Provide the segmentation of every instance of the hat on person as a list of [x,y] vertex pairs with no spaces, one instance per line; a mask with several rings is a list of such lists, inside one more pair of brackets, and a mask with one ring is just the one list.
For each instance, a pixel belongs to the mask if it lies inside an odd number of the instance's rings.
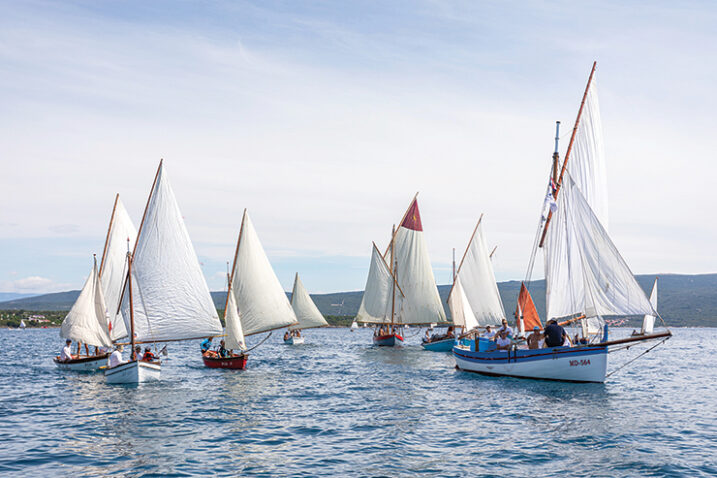
[[66,342],[66,344],[71,344],[72,342],[72,340],[71,339],[67,339]]
[[538,331],[541,329],[537,326],[534,326],[533,331]]

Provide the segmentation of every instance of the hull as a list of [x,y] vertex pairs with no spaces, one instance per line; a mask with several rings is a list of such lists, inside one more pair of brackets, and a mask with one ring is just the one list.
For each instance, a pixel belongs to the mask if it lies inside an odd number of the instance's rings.
[[403,337],[398,334],[386,334],[388,335],[376,336],[373,337],[373,341],[374,345],[379,346],[392,346],[401,345],[403,342]]
[[601,383],[605,381],[607,362],[607,347],[600,345],[595,346],[559,347],[530,350],[523,350],[479,352],[463,346],[454,346],[453,353],[458,369],[487,375],[578,382],[596,382]]
[[248,354],[243,354],[235,357],[225,358],[212,357],[202,356],[204,365],[209,368],[217,368],[228,369],[243,370],[246,366],[248,358]]
[[439,340],[431,342],[424,342],[422,345],[425,350],[437,352],[451,352],[455,343],[455,338],[446,338],[448,339]]
[[161,367],[159,363],[154,363],[139,361],[131,361],[106,370],[105,371],[106,382],[109,384],[126,384],[150,382],[160,380],[160,375]]
[[96,356],[80,357],[80,358],[65,362],[59,361],[57,357],[53,359],[57,367],[62,370],[81,372],[95,372],[107,366],[109,354],[103,354]]
[[288,339],[283,342],[288,345],[293,345],[304,344],[304,337],[291,337]]

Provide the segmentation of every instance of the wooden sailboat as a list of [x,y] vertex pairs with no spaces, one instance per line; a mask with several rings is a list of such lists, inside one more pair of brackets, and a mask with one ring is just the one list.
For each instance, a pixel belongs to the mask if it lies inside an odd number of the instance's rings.
[[325,327],[329,325],[311,298],[300,279],[298,273],[296,273],[292,292],[291,305],[298,321],[298,325],[289,326],[289,336],[284,338],[284,343],[290,345],[304,344],[304,337],[299,334],[301,330],[320,327]]
[[[198,339],[221,334],[222,328],[206,282],[162,162],[160,161],[139,229],[133,251],[127,251],[127,275],[121,300],[122,316],[128,319],[127,327],[132,351],[139,344]],[[104,371],[107,383],[135,383],[160,380],[161,367],[159,361],[149,362],[134,359]]]
[[397,230],[393,232],[390,244],[386,252],[382,256],[374,244],[366,287],[356,322],[370,323],[378,326],[373,338],[374,345],[385,346],[393,346],[403,342],[402,327],[406,325],[423,325],[446,320],[445,314],[434,278],[425,242],[417,199],[414,197],[403,217]]
[[19,328],[23,330],[26,329],[26,325],[23,319],[21,319],[20,323]]
[[[109,353],[98,353],[92,356],[86,346],[90,345],[97,347],[110,347],[112,343],[108,330],[107,309],[99,277],[96,258],[94,258],[92,270],[72,308],[63,321],[60,331],[60,336],[66,339],[75,340],[78,344],[78,354],[74,355],[72,360],[61,361],[59,356],[53,360],[60,370],[82,371],[97,371],[107,364]],[[80,354],[80,343],[85,343],[85,355]]]
[[229,289],[225,311],[225,319],[227,324],[225,348],[229,350],[230,356],[226,358],[202,356],[206,367],[217,368],[244,369],[246,365],[248,356],[244,338],[256,334],[299,324],[294,311],[271,266],[248,213],[245,208],[242,220],[233,264],[229,281]]
[[[472,234],[465,252],[455,274],[454,283],[448,295],[448,302],[454,326],[461,329],[463,334],[473,331],[481,325],[499,325],[505,317],[505,313],[495,277],[490,254],[486,245],[482,229],[482,214]],[[437,340],[424,341],[423,346],[426,350],[437,351],[451,351],[456,339],[452,337]]]
[[[529,278],[536,249],[541,246],[544,251],[547,313],[550,319],[569,318],[562,323],[578,322],[582,332],[581,345],[563,346],[529,350],[513,347],[507,351],[482,351],[475,344],[454,346],[453,352],[458,368],[483,374],[582,382],[605,382],[608,356],[611,346],[651,339],[668,339],[672,334],[668,331],[643,336],[610,341],[603,317],[609,315],[658,315],[607,233],[607,205],[599,107],[593,78],[595,69],[593,65],[561,170],[558,176],[557,136],[552,175],[545,202],[545,211],[536,238],[536,243],[529,267]],[[533,303],[525,293],[521,308]],[[569,171],[567,167],[574,145],[575,153]]]

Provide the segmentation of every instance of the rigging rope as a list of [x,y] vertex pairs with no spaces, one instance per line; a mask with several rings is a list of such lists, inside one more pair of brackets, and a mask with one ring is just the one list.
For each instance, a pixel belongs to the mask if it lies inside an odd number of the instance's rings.
[[[624,364],[613,371],[606,375],[606,379],[612,375],[628,365],[646,354],[655,348],[663,343],[671,337],[669,336],[656,344],[645,351]],[[621,350],[622,349],[617,349],[613,351]],[[624,348],[630,348],[629,347]]]
[[254,346],[243,352],[246,353],[247,353],[263,344],[273,333],[273,331],[272,331],[257,344]]

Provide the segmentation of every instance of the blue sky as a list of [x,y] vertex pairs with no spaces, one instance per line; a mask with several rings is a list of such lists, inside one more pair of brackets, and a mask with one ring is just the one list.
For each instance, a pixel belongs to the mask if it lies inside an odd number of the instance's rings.
[[119,192],[137,224],[159,159],[163,158],[211,289],[222,289],[226,261],[231,259],[243,209],[247,207],[283,286],[289,290],[297,269],[310,292],[356,290],[364,287],[372,240],[383,246],[416,190],[437,281],[448,283],[452,247],[461,253],[481,211],[489,242],[499,245],[495,266],[499,281],[524,277],[551,154],[554,120],[562,120],[564,149],[592,61],[598,60],[598,83],[607,152],[611,235],[635,273],[717,272],[714,176],[717,172],[714,92],[717,7],[707,2],[76,2],[0,2],[0,291],[43,292],[80,288],[91,264],[91,253],[100,254],[115,192]]

